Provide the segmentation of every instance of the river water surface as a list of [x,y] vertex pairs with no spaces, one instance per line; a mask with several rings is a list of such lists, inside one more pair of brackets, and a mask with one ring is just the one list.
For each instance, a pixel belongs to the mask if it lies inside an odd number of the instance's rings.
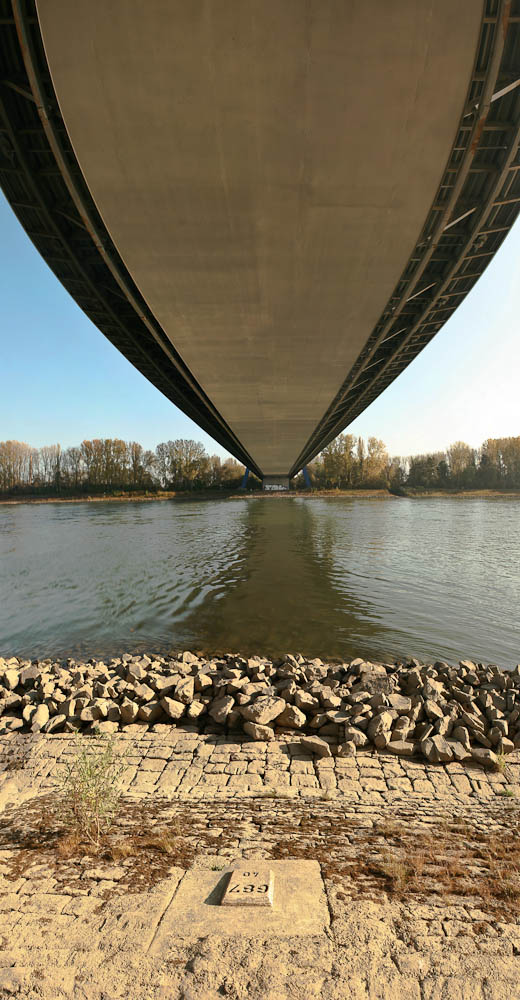
[[416,656],[421,659],[455,662],[462,656],[510,667],[520,661],[520,500],[512,498],[371,499],[367,498],[270,498],[228,500],[0,505],[0,655],[47,656],[112,656],[124,651],[147,650],[161,652],[183,648],[208,652],[235,651],[276,655],[285,651],[342,659],[358,655],[377,658]]

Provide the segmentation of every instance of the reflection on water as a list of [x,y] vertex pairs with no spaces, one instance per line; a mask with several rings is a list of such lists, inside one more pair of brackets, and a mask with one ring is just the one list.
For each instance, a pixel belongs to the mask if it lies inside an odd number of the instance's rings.
[[22,505],[0,507],[0,655],[113,655],[124,650],[193,648],[199,650],[280,653],[289,650],[339,659],[359,654],[381,658],[412,655],[425,659],[472,657],[509,666],[520,660],[518,609],[520,602],[520,501],[513,499],[354,499],[255,498],[236,501]]

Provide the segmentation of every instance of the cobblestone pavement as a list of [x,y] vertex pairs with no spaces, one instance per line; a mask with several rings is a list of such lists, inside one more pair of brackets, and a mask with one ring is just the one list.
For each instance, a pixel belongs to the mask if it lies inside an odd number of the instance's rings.
[[[360,751],[356,757],[318,757],[303,750],[297,737],[282,737],[275,742],[263,743],[215,734],[200,734],[194,730],[165,726],[146,727],[130,726],[113,738],[117,751],[124,754],[128,765],[121,777],[121,788],[125,795],[139,797],[154,795],[193,799],[211,796],[228,798],[258,795],[277,788],[289,797],[339,797],[346,802],[380,804],[413,799],[415,803],[452,800],[456,802],[491,799],[509,789],[520,788],[520,750],[507,757],[507,775],[467,763],[431,764],[376,751]],[[0,756],[7,765],[10,751],[30,748],[27,767],[34,795],[53,790],[56,772],[74,753],[74,737],[68,734],[49,735],[32,744],[29,736],[15,734],[0,738]],[[86,745],[100,745],[92,736],[83,738]]]
[[[283,831],[296,857],[313,856],[319,839],[325,837],[322,868],[331,919],[327,933],[304,942],[289,938],[264,951],[246,937],[178,942],[169,959],[159,965],[147,952],[158,925],[184,874],[173,865],[164,878],[144,892],[128,878],[128,862],[87,862],[66,887],[44,862],[13,878],[11,863],[18,847],[0,850],[0,996],[110,1000],[130,995],[137,1000],[216,1000],[220,997],[285,1000],[321,996],[335,1000],[513,1000],[520,997],[520,920],[499,918],[471,896],[446,900],[433,893],[413,902],[364,894],[362,876],[336,882],[327,858],[327,831],[333,831],[335,855],[355,861],[365,837],[380,821],[405,823],[409,830],[436,832],[443,821],[461,820],[489,833],[506,831],[520,804],[520,751],[508,756],[505,774],[462,764],[434,765],[375,752],[360,752],[356,758],[318,758],[302,751],[297,738],[289,737],[265,744],[165,726],[135,728],[115,736],[116,749],[125,753],[127,765],[120,782],[126,803],[164,802],[165,816],[182,815],[190,840],[203,848],[194,865],[220,868],[232,859],[270,857]],[[57,771],[75,752],[73,736],[52,734],[36,742],[17,734],[0,740],[0,810],[5,805],[5,817],[20,806],[54,791]],[[8,766],[25,748],[27,761],[21,770]],[[82,744],[100,745],[95,737],[82,737]],[[314,836],[302,819],[314,819]]]

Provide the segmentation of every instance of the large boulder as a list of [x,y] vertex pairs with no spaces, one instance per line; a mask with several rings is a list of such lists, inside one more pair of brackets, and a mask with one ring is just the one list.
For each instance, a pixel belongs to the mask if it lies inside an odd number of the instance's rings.
[[303,749],[317,754],[320,757],[328,757],[332,756],[329,744],[324,740],[317,736],[305,736],[301,738],[301,745]]
[[253,703],[241,707],[240,710],[243,718],[256,724],[265,725],[277,719],[287,707],[284,699],[271,696],[259,696]]
[[300,729],[306,724],[306,716],[301,710],[294,705],[287,703],[285,708],[282,712],[276,719],[277,726],[285,727],[293,729]]
[[319,710],[320,706],[319,699],[307,691],[297,690],[294,696],[294,704],[303,711],[309,714],[314,714]]
[[235,707],[235,701],[233,697],[229,695],[224,695],[213,700],[208,710],[210,715],[217,724],[225,724],[230,714]]
[[485,767],[496,770],[498,769],[498,757],[492,750],[484,748],[472,748],[471,755],[473,760]]
[[165,696],[160,700],[160,704],[166,713],[172,720],[177,721],[184,715],[186,708],[185,704],[169,697]]
[[125,697],[119,706],[121,721],[124,725],[132,724],[137,717],[139,707],[138,704]]
[[380,734],[390,731],[394,718],[393,714],[387,711],[383,711],[374,717],[368,724],[367,733],[368,738],[372,741]]
[[356,727],[350,725],[346,725],[344,731],[345,741],[354,743],[357,748],[361,748],[367,745],[368,741],[366,734]]
[[253,740],[258,741],[269,741],[274,739],[274,732],[270,727],[256,724],[247,720],[243,725],[243,729],[246,734],[252,737]]
[[40,704],[32,716],[31,721],[31,727],[32,731],[37,731],[43,727],[49,720],[50,716],[48,708],[45,704]]
[[402,740],[390,740],[386,745],[386,750],[400,756],[411,756],[415,753],[417,745],[414,741]]
[[194,678],[190,676],[180,679],[176,685],[174,692],[174,699],[186,704],[190,704],[194,696]]

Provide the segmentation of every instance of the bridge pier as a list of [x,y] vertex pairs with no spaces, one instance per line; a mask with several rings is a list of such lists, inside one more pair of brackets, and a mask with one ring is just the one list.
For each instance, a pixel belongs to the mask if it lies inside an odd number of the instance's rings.
[[288,491],[290,488],[290,481],[288,475],[264,475],[262,486],[263,490],[272,491]]

